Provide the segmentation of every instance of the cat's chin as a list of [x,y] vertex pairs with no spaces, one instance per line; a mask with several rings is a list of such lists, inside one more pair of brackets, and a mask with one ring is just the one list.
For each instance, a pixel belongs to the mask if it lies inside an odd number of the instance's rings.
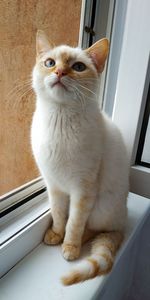
[[49,88],[45,89],[47,90],[47,93],[51,99],[52,99],[58,103],[65,103],[67,102],[68,104],[68,99],[72,98],[71,95],[72,97],[72,92],[70,92],[62,83],[58,83],[56,84],[55,84]]

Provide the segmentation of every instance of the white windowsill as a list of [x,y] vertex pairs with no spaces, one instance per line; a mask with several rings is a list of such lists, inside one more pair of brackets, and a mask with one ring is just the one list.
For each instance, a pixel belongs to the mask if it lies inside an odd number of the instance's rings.
[[[127,225],[126,241],[123,245],[117,256],[114,268],[110,275],[98,277],[92,280],[87,281],[84,283],[68,287],[61,286],[60,277],[66,273],[76,262],[67,262],[62,258],[60,246],[55,246],[53,247],[47,246],[42,243],[23,259],[1,279],[0,288],[0,295],[1,300],[24,300],[28,299],[33,300],[60,300],[77,300],[92,299],[100,287],[102,288],[107,282],[107,280],[113,273],[125,251],[133,241],[137,231],[140,226],[149,207],[150,203],[150,200],[134,194],[130,194],[128,203],[129,213]],[[83,253],[83,257],[88,250],[87,246]]]

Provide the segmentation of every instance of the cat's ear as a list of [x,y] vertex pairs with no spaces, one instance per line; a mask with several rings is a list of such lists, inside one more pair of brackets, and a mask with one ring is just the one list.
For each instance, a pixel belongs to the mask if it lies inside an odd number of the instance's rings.
[[52,47],[50,44],[46,35],[44,32],[45,31],[39,30],[38,29],[36,36],[36,50],[37,56],[39,56],[49,51]]
[[109,43],[107,39],[105,38],[98,41],[90,47],[89,48],[85,50],[91,58],[99,74],[100,73],[103,71],[105,64],[106,59],[108,54],[109,48]]

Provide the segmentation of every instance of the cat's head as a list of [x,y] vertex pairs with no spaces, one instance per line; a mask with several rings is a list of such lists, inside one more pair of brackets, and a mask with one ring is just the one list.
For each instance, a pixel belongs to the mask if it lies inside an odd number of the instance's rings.
[[36,45],[37,55],[36,64],[33,71],[33,87],[37,95],[44,97],[50,101],[55,101],[61,103],[63,103],[68,100],[77,101],[86,96],[92,99],[94,97],[98,79],[99,74],[103,71],[108,52],[109,45],[108,44],[108,40],[104,38],[105,39],[100,40],[93,45],[89,48],[85,50],[78,48],[74,48],[64,45],[55,47],[51,45],[43,31],[37,31]]

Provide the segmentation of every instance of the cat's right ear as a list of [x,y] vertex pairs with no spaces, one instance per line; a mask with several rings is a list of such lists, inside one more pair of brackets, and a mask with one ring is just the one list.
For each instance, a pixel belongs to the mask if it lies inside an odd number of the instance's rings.
[[45,31],[39,30],[38,29],[36,36],[36,50],[37,56],[40,56],[49,51],[52,47],[50,44],[46,35],[44,32]]
[[103,38],[95,43],[89,48],[85,50],[84,50],[91,58],[99,74],[100,73],[103,71],[105,64],[106,59],[108,55],[109,47],[109,43],[107,39],[105,38]]

